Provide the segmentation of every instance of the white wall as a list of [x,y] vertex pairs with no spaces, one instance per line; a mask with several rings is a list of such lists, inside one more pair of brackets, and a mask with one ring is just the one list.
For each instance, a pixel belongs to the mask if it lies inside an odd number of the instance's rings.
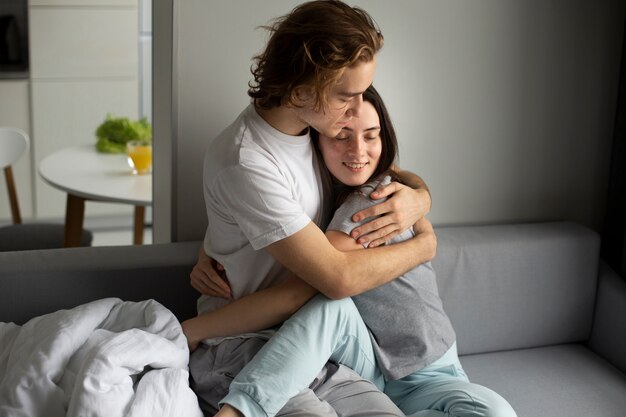
[[[361,0],[348,2],[366,8],[379,23],[387,43],[380,54],[375,84],[386,100],[399,135],[401,150],[400,165],[421,175],[431,187],[434,203],[430,219],[436,224],[487,223],[521,220],[570,219],[598,228],[602,221],[620,60],[625,8],[623,2],[583,0],[527,1],[478,0],[470,1]],[[206,144],[237,116],[248,101],[246,94],[251,57],[263,47],[266,33],[254,27],[267,23],[270,18],[287,12],[300,1],[279,0],[222,2],[189,0],[174,2],[175,15],[174,146],[175,159],[172,216],[172,240],[201,239],[206,224],[201,187],[202,158]]]

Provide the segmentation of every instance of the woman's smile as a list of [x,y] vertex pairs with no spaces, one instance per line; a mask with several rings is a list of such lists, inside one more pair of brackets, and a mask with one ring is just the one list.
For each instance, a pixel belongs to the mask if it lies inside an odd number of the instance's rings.
[[382,149],[382,142],[380,136],[380,122],[377,112],[370,102],[363,102],[360,116],[351,119],[337,136],[331,138],[320,133],[319,145],[325,164],[330,172],[339,182],[351,186],[359,186],[365,184],[375,172],[380,160]]
[[350,162],[344,162],[343,165],[352,170],[357,171],[361,171],[365,166],[369,164],[369,162],[362,163]]

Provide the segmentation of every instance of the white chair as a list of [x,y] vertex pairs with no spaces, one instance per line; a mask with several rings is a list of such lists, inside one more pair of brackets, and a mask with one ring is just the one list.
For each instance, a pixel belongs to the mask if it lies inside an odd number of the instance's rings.
[[[0,251],[10,251],[59,248],[63,246],[65,229],[63,224],[39,223],[23,224],[21,216],[13,172],[11,166],[22,156],[29,146],[29,139],[27,134],[20,129],[9,127],[0,127],[0,168],[4,169],[11,210],[13,224],[5,226],[0,226]],[[84,229],[81,241],[81,246],[90,246],[92,239],[92,233]]]

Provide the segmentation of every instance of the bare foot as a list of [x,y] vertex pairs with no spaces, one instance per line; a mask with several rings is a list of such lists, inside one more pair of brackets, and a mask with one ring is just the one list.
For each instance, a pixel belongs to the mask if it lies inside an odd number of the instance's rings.
[[223,417],[244,417],[244,415],[236,409],[227,404],[225,404],[219,411],[215,416],[216,417],[218,416]]

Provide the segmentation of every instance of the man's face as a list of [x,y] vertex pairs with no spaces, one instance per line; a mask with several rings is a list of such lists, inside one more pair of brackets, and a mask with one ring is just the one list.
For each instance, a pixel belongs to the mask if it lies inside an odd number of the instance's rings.
[[353,117],[359,117],[360,111],[363,104],[362,94],[373,82],[376,63],[375,59],[368,62],[360,62],[353,66],[345,69],[342,75],[335,84],[331,86],[327,98],[327,103],[319,110],[314,109],[313,98],[303,107],[296,110],[300,119],[305,123],[327,137],[336,137]]

